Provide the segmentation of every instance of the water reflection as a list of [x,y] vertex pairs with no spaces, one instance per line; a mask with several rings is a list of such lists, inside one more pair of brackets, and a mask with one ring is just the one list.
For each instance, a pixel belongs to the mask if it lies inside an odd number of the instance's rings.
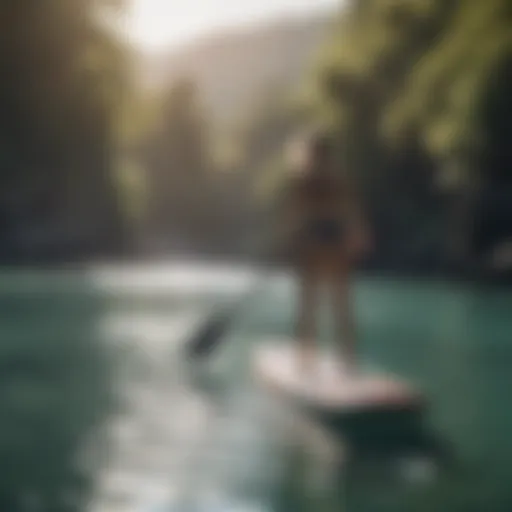
[[[512,360],[510,344],[512,297],[502,293],[455,291],[448,286],[363,282],[357,290],[365,359],[411,379],[427,392],[432,406],[421,421],[411,421],[408,430],[378,446],[360,438],[360,428],[352,438],[323,422],[308,422],[257,386],[250,372],[250,348],[264,337],[288,335],[293,316],[290,283],[273,282],[266,293],[254,299],[236,321],[226,343],[211,362],[194,368],[182,359],[183,342],[212,304],[245,291],[254,277],[241,271],[229,280],[226,274],[189,269],[188,277],[163,266],[156,269],[142,268],[90,271],[85,279],[76,273],[8,276],[0,283],[1,333],[4,342],[0,351],[11,371],[21,376],[34,360],[15,359],[21,352],[36,354],[40,364],[30,374],[45,383],[44,370],[56,362],[73,361],[72,371],[60,375],[72,380],[87,371],[88,352],[75,351],[69,340],[92,342],[117,349],[116,378],[125,403],[110,424],[115,444],[108,460],[92,511],[157,511],[328,512],[333,511],[374,512],[459,512],[512,510],[510,487],[512,451],[509,439],[512,413],[505,405],[512,382],[507,361]],[[1,388],[3,446],[25,435],[25,429],[15,429],[6,408],[16,405],[16,414],[41,409],[42,426],[50,417],[48,404],[58,396],[71,396],[72,388],[38,385],[25,386],[26,381]],[[45,439],[34,468],[45,473],[47,460],[56,444]],[[61,417],[68,417],[78,401],[57,400]],[[35,339],[45,350],[33,352]],[[13,471],[5,477],[5,487],[12,479]],[[329,342],[327,329],[322,336]]]
[[184,342],[213,303],[243,292],[250,283],[250,273],[233,271],[228,278],[215,268],[206,269],[190,265],[186,266],[170,266],[91,269],[90,273],[97,288],[108,301],[100,326],[104,340],[118,349],[117,381],[123,393],[123,407],[111,425],[112,437],[115,441],[115,451],[103,476],[101,488],[93,508],[95,512],[105,510],[169,510],[177,503],[182,511],[200,480],[201,459],[217,416],[216,408],[191,386],[188,372],[181,358]]
[[90,500],[98,467],[106,457],[98,457],[98,452],[91,449],[100,441],[101,428],[110,413],[114,397],[110,379],[112,354],[101,338],[97,323],[105,308],[103,297],[95,291],[88,279],[80,273],[47,276],[44,272],[11,271],[0,274],[0,383],[0,458],[2,462],[2,483],[0,487],[0,509],[16,512],[26,505],[39,507],[43,510],[83,509]]
[[288,439],[287,449],[283,456],[283,471],[273,509],[277,512],[308,512],[318,510],[323,512],[340,511],[346,510],[345,482],[344,477],[348,456],[343,446],[315,426],[305,423],[303,418],[295,418],[293,426],[288,426],[291,435]]

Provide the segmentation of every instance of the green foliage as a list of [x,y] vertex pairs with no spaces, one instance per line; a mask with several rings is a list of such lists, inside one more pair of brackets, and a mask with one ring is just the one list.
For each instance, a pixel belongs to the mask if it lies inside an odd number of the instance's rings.
[[[354,2],[354,6],[341,23],[340,34],[333,43],[325,60],[324,97],[330,97],[329,105],[339,112],[345,123],[345,129],[352,131],[354,127],[365,130],[361,145],[368,146],[369,131],[374,130],[373,137],[381,144],[395,144],[394,151],[404,151],[412,136],[419,138],[427,153],[436,158],[442,169],[450,169],[454,161],[461,167],[467,167],[469,158],[493,143],[489,138],[490,130],[482,124],[484,113],[480,107],[490,95],[490,80],[511,58],[511,15],[509,2],[505,0],[493,0],[489,2],[476,2],[429,0],[405,1],[398,0],[386,2]],[[502,94],[500,101],[506,101],[506,96]]]
[[[496,135],[484,119],[486,115],[484,103],[491,97],[498,101],[505,102],[507,95],[502,91],[491,91],[491,82],[512,59],[512,40],[511,36],[512,14],[509,1],[494,0],[487,2],[459,2],[454,5],[449,24],[439,39],[438,44],[425,53],[422,64],[413,69],[409,77],[409,82],[403,93],[390,108],[387,114],[396,133],[400,134],[400,126],[415,124],[424,138],[430,151],[443,160],[464,159],[458,163],[467,167],[471,159],[498,142]],[[505,75],[501,78],[503,85],[511,79]]]
[[287,140],[305,118],[289,90],[271,89],[254,105],[247,115],[243,125],[237,128],[238,137],[243,148],[245,172],[258,173],[272,161],[280,155]]
[[24,256],[36,258],[41,257],[39,246],[19,247],[12,237],[13,232],[30,231],[60,232],[56,240],[49,241],[52,253],[67,253],[66,240],[73,239],[82,252],[119,250],[126,234],[122,214],[112,174],[113,153],[117,148],[118,118],[125,100],[124,85],[126,78],[122,48],[108,31],[108,17],[118,2],[51,0],[46,2],[3,2],[0,8],[0,71],[3,77],[0,89],[0,187],[4,194],[0,201],[0,207],[4,221],[0,234],[5,258],[11,253],[19,260]]
[[121,201],[124,206],[123,210],[128,219],[133,227],[138,226],[143,219],[147,209],[147,202],[146,182],[143,169],[134,160],[126,159],[120,161],[116,170],[116,185]]
[[208,185],[211,178],[211,156],[207,128],[194,84],[184,79],[174,84],[163,96],[160,100],[159,114],[142,143],[142,164],[145,170],[148,196],[148,227],[162,237],[169,238],[183,231],[191,238],[198,229],[204,217],[205,202],[208,198]]
[[[339,148],[346,167],[360,184],[375,218],[382,247],[393,240],[404,240],[428,232],[437,234],[437,242],[429,242],[430,246],[444,243],[445,226],[455,211],[467,218],[474,214],[474,205],[464,210],[455,203],[441,201],[439,194],[444,189],[465,197],[470,189],[478,192],[481,182],[491,183],[497,175],[510,177],[511,154],[505,133],[510,133],[511,106],[507,90],[510,86],[512,12],[508,0],[469,2],[462,0],[354,0],[339,23],[339,30],[325,51],[320,63],[320,104],[316,106],[318,115],[330,119],[339,137]],[[452,223],[452,229],[460,231],[463,225]],[[399,225],[411,225],[404,231]],[[439,224],[432,230],[433,219]],[[472,222],[465,220],[465,230]],[[404,224],[404,218],[415,219]]]

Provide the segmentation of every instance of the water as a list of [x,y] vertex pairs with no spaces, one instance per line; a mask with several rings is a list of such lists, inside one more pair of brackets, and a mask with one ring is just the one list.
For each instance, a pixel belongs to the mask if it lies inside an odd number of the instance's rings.
[[[259,340],[289,335],[293,316],[292,288],[286,279],[274,279],[262,293],[248,302],[229,333],[225,344],[207,369],[193,369],[184,363],[180,349],[195,325],[219,301],[236,297],[250,286],[255,276],[250,270],[210,267],[188,264],[172,264],[153,267],[92,268],[86,272],[4,272],[0,277],[1,323],[2,339],[27,336],[81,336],[97,339],[124,354],[116,376],[126,401],[110,425],[116,443],[104,472],[91,511],[248,512],[412,511],[511,511],[512,495],[508,488],[512,477],[512,409],[507,405],[512,384],[512,294],[466,286],[431,283],[362,280],[357,287],[357,312],[361,329],[362,355],[366,362],[400,373],[423,388],[433,403],[426,425],[433,441],[386,454],[356,453],[262,392],[254,383],[250,371],[250,350]],[[330,328],[327,319],[322,325],[322,342],[330,342]]]

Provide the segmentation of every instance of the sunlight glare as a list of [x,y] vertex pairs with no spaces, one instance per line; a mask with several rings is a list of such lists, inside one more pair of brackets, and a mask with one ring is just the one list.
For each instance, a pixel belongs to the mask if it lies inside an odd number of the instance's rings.
[[131,7],[129,15],[128,28],[129,37],[133,44],[139,47],[147,49],[154,49],[184,43],[202,34],[219,28],[249,23],[268,18],[305,13],[333,7],[337,4],[337,0],[188,0],[184,2],[179,2],[167,0],[131,0]]

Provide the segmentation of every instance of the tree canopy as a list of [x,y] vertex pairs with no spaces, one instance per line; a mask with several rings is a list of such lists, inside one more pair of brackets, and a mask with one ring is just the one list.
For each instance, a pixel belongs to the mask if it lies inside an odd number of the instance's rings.
[[[420,212],[421,199],[429,190],[437,195],[447,192],[465,197],[472,193],[481,194],[483,185],[511,179],[510,129],[512,114],[510,96],[512,52],[512,9],[509,0],[492,0],[484,2],[469,2],[462,0],[353,0],[341,17],[338,31],[326,49],[320,64],[318,113],[330,122],[339,136],[340,148],[348,168],[366,191],[372,206],[384,216],[410,217],[414,210]],[[466,230],[472,231],[474,224],[475,204],[465,210]],[[432,197],[425,205],[434,219],[439,212],[439,202]],[[416,232],[429,231],[416,216]],[[397,213],[398,204],[410,206]]]

